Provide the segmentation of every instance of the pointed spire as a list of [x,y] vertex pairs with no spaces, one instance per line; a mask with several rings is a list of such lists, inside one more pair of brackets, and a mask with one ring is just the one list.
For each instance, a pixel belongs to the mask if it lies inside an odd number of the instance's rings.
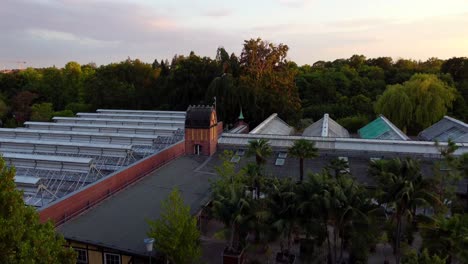
[[243,112],[242,111],[242,106],[240,109],[240,113],[238,119],[239,120],[244,120]]

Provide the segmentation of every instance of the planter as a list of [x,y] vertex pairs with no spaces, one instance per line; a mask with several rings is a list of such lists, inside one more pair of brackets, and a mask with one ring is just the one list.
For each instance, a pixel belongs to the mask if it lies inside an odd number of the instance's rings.
[[243,249],[239,252],[235,252],[231,251],[226,248],[223,253],[223,264],[243,264],[245,261],[244,253],[244,249]]
[[275,259],[277,261],[274,263],[279,264],[291,264],[295,263],[296,256],[293,254],[288,253],[278,252]]

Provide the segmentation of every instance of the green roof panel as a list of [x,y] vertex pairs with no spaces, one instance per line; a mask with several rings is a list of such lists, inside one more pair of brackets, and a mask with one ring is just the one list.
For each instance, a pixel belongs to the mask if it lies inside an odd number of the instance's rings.
[[368,139],[375,139],[382,135],[383,134],[391,130],[391,129],[381,117],[379,117],[373,121],[362,128],[358,130],[358,134],[359,134],[361,138]]

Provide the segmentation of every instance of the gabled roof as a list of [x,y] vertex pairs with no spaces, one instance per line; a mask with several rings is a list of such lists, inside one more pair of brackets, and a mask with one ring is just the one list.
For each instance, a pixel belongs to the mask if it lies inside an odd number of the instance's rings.
[[284,121],[280,118],[278,117],[277,113],[275,113],[271,115],[251,131],[250,134],[259,134],[280,135],[291,135],[294,129],[290,126]]
[[409,137],[405,135],[402,131],[381,114],[378,118],[373,121],[362,128],[358,130],[358,133],[361,138],[368,139],[375,139],[398,140],[409,140]]
[[305,129],[302,135],[304,136],[317,137],[325,137],[342,138],[346,138],[350,137],[348,131],[343,127],[337,123],[337,122],[330,118],[328,114],[324,114],[324,117],[314,123]]
[[455,142],[468,142],[468,124],[456,119],[452,118],[448,116],[444,116],[444,118],[439,121],[428,128],[424,129],[419,135],[419,139],[427,141],[447,141],[450,139]]

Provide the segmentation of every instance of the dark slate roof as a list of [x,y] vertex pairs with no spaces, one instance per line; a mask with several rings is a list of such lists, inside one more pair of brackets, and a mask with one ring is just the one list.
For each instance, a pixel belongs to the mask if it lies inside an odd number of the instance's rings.
[[424,129],[419,135],[419,139],[427,141],[438,141],[443,142],[448,141],[449,138],[455,142],[468,142],[468,124],[456,119],[452,118],[448,116],[444,116],[444,118],[439,121],[428,128]]
[[[346,157],[348,160],[351,174],[361,183],[369,187],[374,187],[376,183],[372,177],[368,174],[368,168],[371,158],[393,158],[396,156],[378,156],[362,152],[356,153],[349,153],[349,155],[341,154],[320,152],[320,156],[313,159],[304,159],[304,170],[306,174],[309,172],[315,173],[319,172],[334,159],[341,157]],[[298,180],[299,178],[299,160],[288,155],[285,159],[284,165],[280,166],[275,165],[277,159],[280,152],[279,150],[274,148],[272,156],[268,158],[265,166],[266,174],[271,176],[284,177],[291,177]],[[430,178],[433,174],[434,165],[437,160],[432,158],[427,158],[419,157],[418,159],[420,162],[423,175]],[[219,149],[214,158],[209,161],[207,165],[199,170],[214,173],[215,171],[214,167],[222,164],[218,156],[224,151]],[[242,155],[236,166],[237,170],[244,167],[250,162],[255,162],[255,157],[249,157]],[[457,187],[457,192],[461,194],[467,194],[467,186],[468,180],[462,180]],[[234,153],[239,149],[225,148],[225,149],[233,151]],[[398,157],[404,158],[403,154]]]
[[[147,255],[143,241],[149,228],[146,220],[159,218],[161,212],[161,203],[169,194],[175,186],[180,190],[186,204],[190,205],[192,214],[196,212],[209,201],[209,180],[217,176],[215,168],[223,163],[220,157],[222,149],[209,158],[190,156],[182,157],[172,162],[124,190],[111,197],[85,213],[59,227],[58,230],[68,239],[105,247],[143,256]],[[275,150],[266,163],[266,174],[270,176],[299,178],[299,159],[287,156],[283,166],[274,165],[280,152]],[[351,174],[360,182],[369,187],[375,186],[375,180],[368,175],[368,167],[371,157],[363,153],[347,157],[349,162]],[[305,159],[304,168],[306,172],[320,172],[333,159],[337,158],[337,154],[321,153],[316,159]],[[434,159],[421,159],[422,175],[431,176],[433,172]],[[241,169],[249,162],[255,162],[255,158],[242,155],[236,166],[237,170]],[[461,182],[457,188],[458,193],[467,194],[467,180]]]
[[134,254],[146,256],[147,254],[143,240],[147,235],[148,227],[147,220],[159,218],[161,211],[161,203],[176,186],[181,193],[186,204],[190,205],[192,213],[197,213],[209,200],[209,179],[215,175],[197,171],[197,168],[207,159],[202,157],[181,157],[149,175],[133,185],[111,197],[85,213],[59,227],[58,231],[63,234],[65,238],[114,249]]
[[202,106],[189,106],[186,113],[185,128],[210,128],[211,114],[214,109],[210,106],[206,106],[200,105]]

